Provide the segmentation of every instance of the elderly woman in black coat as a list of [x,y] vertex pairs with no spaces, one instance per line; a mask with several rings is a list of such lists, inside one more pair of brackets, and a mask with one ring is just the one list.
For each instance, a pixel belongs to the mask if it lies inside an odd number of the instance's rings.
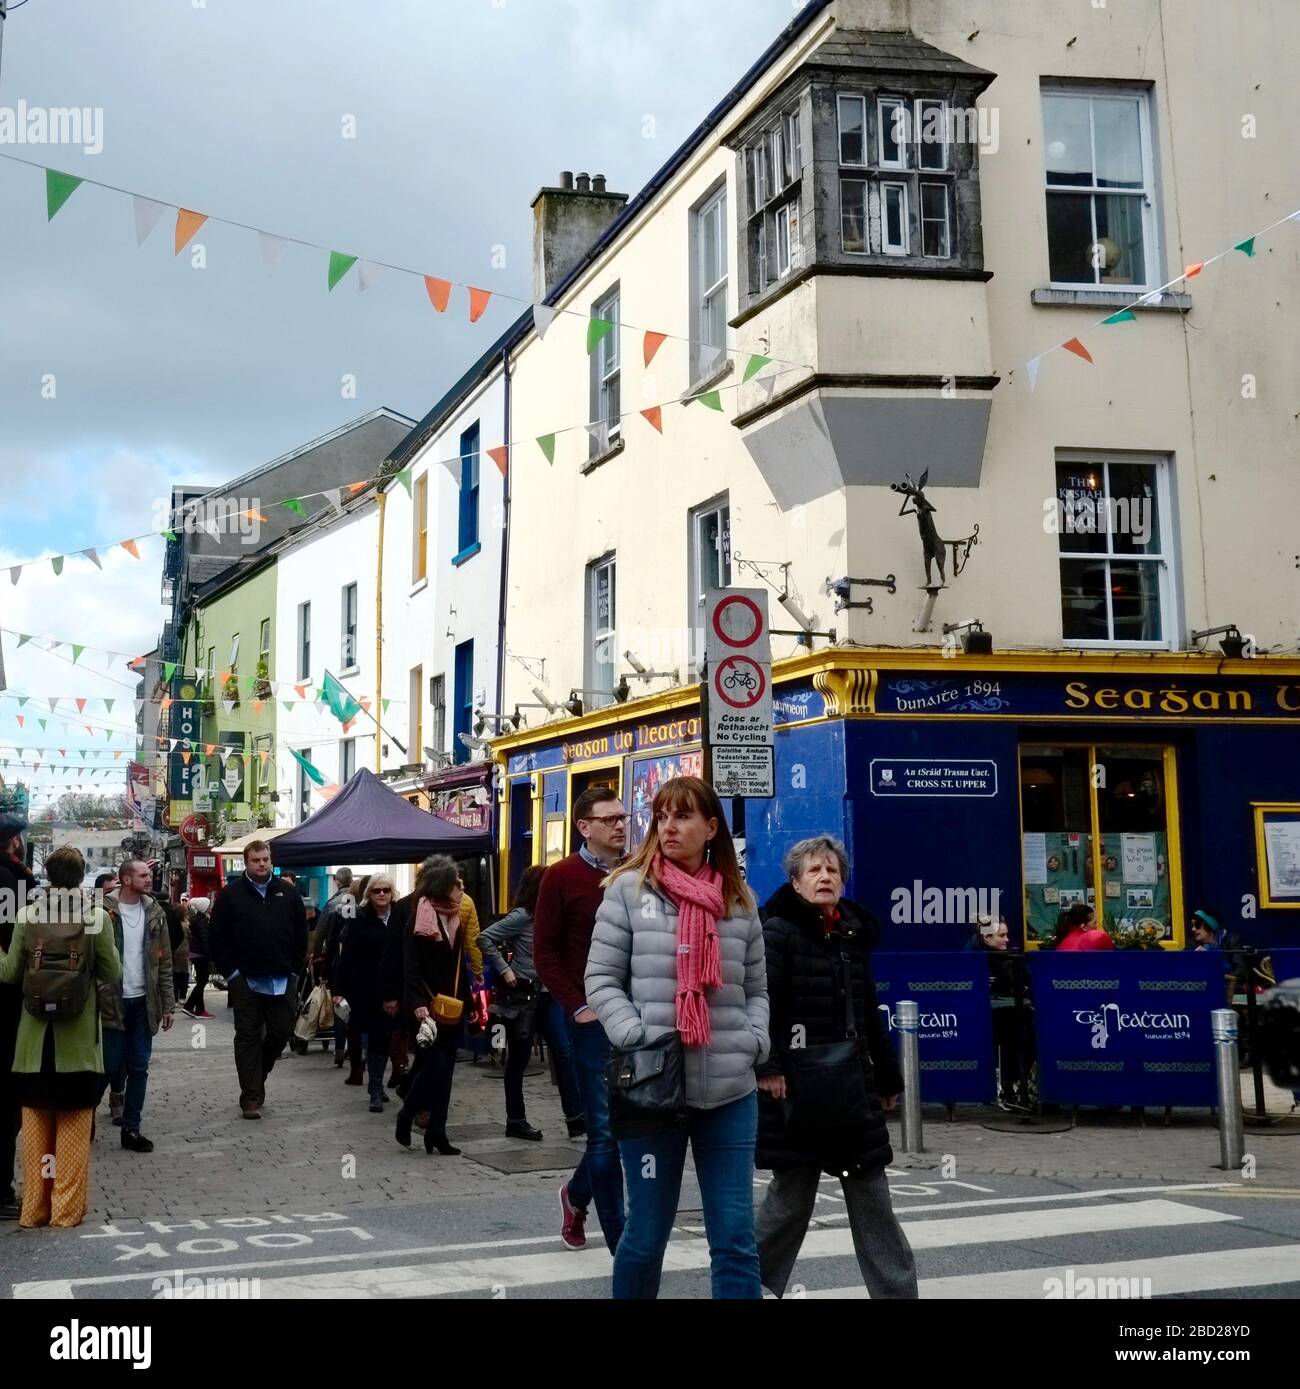
[[763,912],[772,1045],[770,1061],[759,1067],[760,1108],[756,1166],[774,1171],[756,1222],[763,1285],[783,1297],[811,1217],[823,1171],[840,1179],[859,1267],[872,1299],[915,1299],[918,1295],[913,1254],[892,1209],[885,1171],[893,1157],[883,1110],[895,1108],[903,1084],[876,996],[869,960],[877,924],[871,914],[842,896],[848,865],[843,845],[825,835],[796,843],[785,857],[789,881],[770,898]]
[[369,1112],[382,1113],[387,1098],[383,1086],[383,1074],[388,1059],[392,1021],[384,1006],[383,958],[395,912],[393,879],[386,873],[375,873],[367,881],[361,906],[343,936],[331,983],[335,1005],[346,997],[352,1010],[349,1021],[365,1040],[369,1090]]

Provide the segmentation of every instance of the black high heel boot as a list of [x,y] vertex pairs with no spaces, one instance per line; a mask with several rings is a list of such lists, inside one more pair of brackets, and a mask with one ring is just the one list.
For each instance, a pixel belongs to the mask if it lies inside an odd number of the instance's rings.
[[404,1105],[397,1115],[395,1134],[395,1140],[402,1146],[407,1149],[411,1148],[412,1132],[412,1120],[413,1116]]
[[382,1113],[386,1097],[383,1088],[383,1075],[387,1063],[385,1057],[370,1057],[367,1061],[369,1084],[369,1110],[373,1113]]
[[446,1156],[456,1156],[461,1154],[461,1150],[451,1145],[445,1133],[436,1133],[430,1128],[425,1131],[424,1142],[426,1153],[431,1154],[436,1150],[440,1154]]

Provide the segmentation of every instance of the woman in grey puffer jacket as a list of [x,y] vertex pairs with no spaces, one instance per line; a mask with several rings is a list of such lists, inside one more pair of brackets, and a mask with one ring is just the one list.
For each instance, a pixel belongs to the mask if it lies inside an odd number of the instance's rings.
[[639,852],[610,877],[596,920],[585,976],[587,999],[615,1049],[636,1048],[675,1030],[681,1034],[685,1059],[686,1123],[673,1131],[619,1142],[628,1187],[629,1217],[613,1262],[614,1298],[656,1298],[680,1189],[689,1137],[709,1233],[713,1298],[762,1298],[753,1221],[753,1177],[757,1114],[755,1068],[770,1051],[763,933],[754,902],[741,877],[732,840],[716,792],[697,777],[677,777],[662,785],[653,802],[650,831]]

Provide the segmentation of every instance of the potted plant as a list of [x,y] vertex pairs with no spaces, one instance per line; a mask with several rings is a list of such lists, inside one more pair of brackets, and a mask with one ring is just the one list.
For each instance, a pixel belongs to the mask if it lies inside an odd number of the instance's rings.
[[255,674],[254,696],[259,699],[268,699],[273,696],[274,690],[269,678],[269,667],[265,658],[259,660]]
[[238,676],[232,673],[227,676],[223,685],[222,696],[225,702],[232,702],[237,706],[239,702]]

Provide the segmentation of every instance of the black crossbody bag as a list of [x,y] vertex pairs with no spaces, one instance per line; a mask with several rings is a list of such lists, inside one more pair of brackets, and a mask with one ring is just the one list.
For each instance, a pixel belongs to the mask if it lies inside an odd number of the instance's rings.
[[651,1042],[636,1048],[613,1052],[607,1067],[606,1079],[609,1095],[611,1132],[615,1139],[631,1139],[651,1136],[673,1130],[687,1121],[684,1075],[684,1051],[679,1032],[672,1031]]
[[819,1146],[833,1144],[872,1116],[863,1045],[856,1026],[849,952],[839,950],[842,982],[844,1039],[831,1043],[792,1049],[784,1052],[790,1109],[786,1133],[790,1139]]

